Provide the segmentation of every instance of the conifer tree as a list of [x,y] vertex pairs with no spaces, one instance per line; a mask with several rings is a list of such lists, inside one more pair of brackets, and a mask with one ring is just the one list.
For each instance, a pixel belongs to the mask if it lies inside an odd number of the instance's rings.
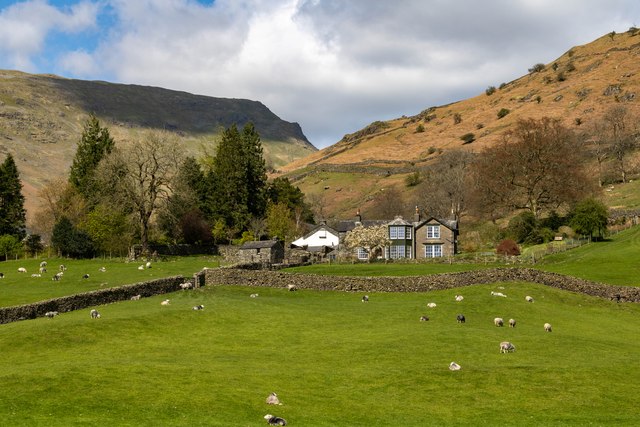
[[265,214],[266,206],[266,184],[267,180],[266,173],[266,167],[260,137],[252,123],[248,123],[243,127],[242,140],[244,148],[244,158],[246,178],[245,183],[247,190],[247,207],[249,214],[255,217],[261,217]]
[[24,197],[21,192],[22,188],[18,170],[12,155],[8,154],[2,165],[0,165],[0,235],[11,235],[22,241],[26,234],[26,212],[24,208]]

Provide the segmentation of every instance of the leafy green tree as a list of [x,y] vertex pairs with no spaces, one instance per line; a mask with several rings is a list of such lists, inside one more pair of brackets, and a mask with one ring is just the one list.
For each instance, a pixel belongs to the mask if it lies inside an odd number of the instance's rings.
[[5,261],[21,253],[22,247],[20,240],[12,235],[7,234],[3,235],[0,235],[0,256]]
[[525,211],[509,220],[508,233],[517,243],[540,243],[536,241],[537,237],[536,232],[537,222],[535,217],[531,211]]
[[74,159],[70,170],[69,181],[74,188],[90,202],[96,199],[97,191],[96,184],[94,179],[96,167],[102,159],[111,152],[115,144],[114,140],[110,135],[108,129],[100,126],[100,122],[94,114],[91,114],[85,123],[80,143],[78,145]]
[[38,234],[29,234],[24,240],[24,245],[26,250],[29,254],[34,255],[39,252],[43,251],[44,247],[42,243],[41,236]]
[[76,258],[88,258],[94,255],[95,252],[93,243],[89,235],[85,232],[76,228],[67,217],[62,217],[56,224],[53,229],[52,236],[52,245],[61,255]]
[[590,240],[595,236],[605,237],[608,220],[608,212],[607,208],[602,202],[589,198],[578,203],[573,210],[571,216],[570,224],[576,233],[589,236]]
[[86,232],[94,243],[97,250],[103,253],[115,254],[125,255],[131,242],[130,229],[126,214],[119,210],[103,204],[98,204],[92,211],[88,213],[81,225],[81,229]]
[[24,208],[24,197],[21,192],[22,188],[18,170],[12,155],[8,154],[5,160],[0,166],[0,235],[8,234],[14,236],[20,241],[26,236],[26,212]]
[[285,203],[292,213],[301,208],[302,216],[302,220],[308,223],[314,223],[313,213],[308,205],[305,201],[305,194],[296,186],[292,185],[287,177],[277,177],[267,185],[267,197],[269,202],[273,204]]
[[283,202],[274,204],[270,204],[267,209],[267,215],[266,219],[268,232],[271,237],[285,241],[291,238],[296,229],[295,223],[292,217],[292,213],[288,206]]

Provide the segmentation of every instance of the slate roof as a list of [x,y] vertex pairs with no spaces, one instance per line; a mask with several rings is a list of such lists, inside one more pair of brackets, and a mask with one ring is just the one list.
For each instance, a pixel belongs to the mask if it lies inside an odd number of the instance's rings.
[[268,240],[266,241],[252,241],[246,242],[238,249],[255,249],[272,248],[281,243],[277,240]]

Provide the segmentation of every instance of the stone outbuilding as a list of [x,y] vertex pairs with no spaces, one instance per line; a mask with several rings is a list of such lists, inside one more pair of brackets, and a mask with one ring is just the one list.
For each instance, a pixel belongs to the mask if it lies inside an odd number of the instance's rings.
[[284,246],[281,240],[268,240],[266,241],[254,241],[246,242],[239,248],[238,255],[239,261],[243,263],[263,263],[278,264],[283,262],[284,258]]

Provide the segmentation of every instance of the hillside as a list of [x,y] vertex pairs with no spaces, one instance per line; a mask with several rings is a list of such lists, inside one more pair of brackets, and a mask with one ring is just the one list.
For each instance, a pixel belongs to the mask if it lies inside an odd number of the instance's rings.
[[116,138],[122,138],[140,128],[156,128],[172,130],[180,136],[187,152],[198,156],[204,148],[211,152],[220,129],[235,123],[242,126],[249,121],[253,122],[261,136],[268,164],[277,167],[316,151],[297,124],[284,121],[259,102],[242,99],[213,98],[153,87],[67,79],[49,75],[35,75],[14,71],[0,71],[0,160],[10,153],[14,156],[21,175],[29,216],[37,205],[37,191],[50,179],[66,175],[89,113],[93,111]]
[[[408,205],[415,204],[418,197],[403,185],[403,179],[411,172],[428,166],[444,150],[459,149],[477,152],[494,143],[520,119],[549,117],[558,118],[567,126],[577,131],[586,130],[614,105],[623,105],[637,118],[640,114],[639,96],[640,89],[640,32],[630,31],[622,34],[608,34],[588,44],[571,48],[560,57],[546,64],[541,72],[532,71],[513,81],[505,83],[495,82],[495,92],[490,95],[481,87],[477,96],[447,105],[425,108],[421,113],[384,122],[375,122],[361,130],[347,135],[336,144],[286,165],[280,172],[287,175],[306,193],[326,202],[325,209],[330,216],[352,216],[358,207],[366,211],[367,207],[383,194],[385,188],[402,193]],[[476,140],[466,144],[460,137],[471,133]],[[497,112],[504,108],[511,112],[500,119]]]

